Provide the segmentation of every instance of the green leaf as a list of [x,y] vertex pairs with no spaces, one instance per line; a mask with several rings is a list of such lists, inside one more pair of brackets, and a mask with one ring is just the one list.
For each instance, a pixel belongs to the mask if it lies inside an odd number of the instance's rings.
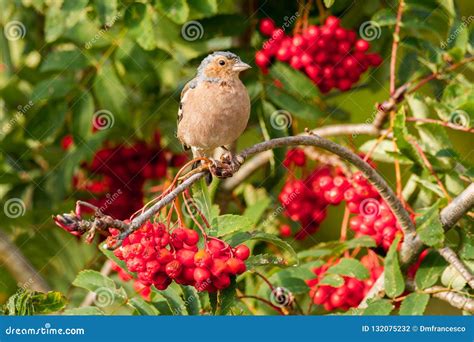
[[366,247],[368,248],[377,246],[375,242],[372,237],[366,236],[362,236],[350,240],[344,241],[334,241],[324,242],[317,245],[309,249],[302,251],[298,253],[298,258],[301,259],[309,257],[319,258],[323,257],[332,256],[338,256],[347,250],[356,248],[361,247]]
[[213,15],[216,14],[218,9],[217,0],[188,0],[187,2],[190,8],[190,17],[195,18],[208,17]]
[[[461,290],[465,287],[467,282],[461,274],[450,264],[443,272],[441,276],[441,280],[442,284],[455,290]],[[472,272],[474,269],[474,261],[462,261]]]
[[422,290],[429,287],[433,286],[437,282],[443,271],[446,266],[446,262],[437,252],[432,250],[428,254],[421,263],[419,268],[416,273],[415,278],[415,282],[418,289]]
[[215,292],[211,292],[213,293],[208,293],[209,301],[211,308],[211,313],[214,314],[215,314],[217,309],[218,303],[218,294]]
[[[393,141],[389,140],[383,140],[379,142],[378,139],[372,139],[365,142],[359,149],[361,152],[368,153],[369,151],[373,151],[371,157],[372,160],[389,163],[393,163],[396,159],[403,165],[409,165],[413,163],[407,158],[405,158],[396,152],[394,146]],[[376,145],[375,149],[372,148]]]
[[130,299],[129,303],[134,307],[138,314],[143,315],[151,315],[155,316],[160,314],[159,313],[158,309],[149,303],[145,301],[142,297],[135,297],[131,299]]
[[68,29],[74,26],[80,21],[86,17],[86,7],[89,0],[65,0],[63,4],[62,11],[65,17],[65,25]]
[[376,316],[389,315],[395,306],[389,300],[385,299],[379,299],[374,301],[373,301],[368,304],[367,308],[365,308],[362,314],[362,315],[367,316]]
[[420,238],[426,245],[434,247],[441,247],[444,241],[444,230],[441,222],[439,216],[440,206],[446,202],[441,199],[434,203],[431,207],[422,211],[422,215],[416,218],[417,232]]
[[4,313],[8,315],[15,315],[19,316],[41,314],[47,314],[59,311],[64,308],[67,303],[66,298],[59,292],[52,292],[42,293],[34,291],[26,291],[21,289],[9,298],[3,308]]
[[51,103],[43,107],[37,112],[34,115],[28,122],[26,126],[26,130],[28,138],[40,141],[45,141],[54,138],[62,127],[66,118],[67,108],[65,102],[61,102],[57,103]]
[[303,73],[283,63],[278,62],[271,66],[270,75],[281,82],[285,90],[289,92],[294,96],[301,99],[306,100],[313,100],[320,97],[319,91],[315,84]]
[[320,285],[328,285],[336,288],[340,287],[344,285],[344,280],[342,277],[337,274],[327,274],[318,283]]
[[294,250],[291,245],[274,235],[262,232],[257,232],[255,233],[249,234],[250,236],[249,240],[253,240],[264,241],[272,244],[284,250],[289,253],[291,258],[290,259],[288,263],[291,264],[298,264],[296,252]]
[[199,315],[201,311],[201,303],[197,290],[192,286],[181,286],[184,298],[184,303],[186,307],[186,309],[189,315]]
[[116,20],[117,12],[117,0],[94,0],[94,5],[98,14],[99,19],[102,25],[107,25],[111,26],[111,22],[112,23]]
[[85,307],[73,308],[65,310],[62,314],[65,315],[77,315],[88,316],[105,315],[105,314],[100,308],[93,306],[87,306]]
[[166,301],[173,315],[187,315],[186,306],[183,300],[179,295],[177,291],[170,285],[166,290],[157,290],[153,285],[152,290],[152,302],[156,301],[158,297],[159,298],[164,298]]
[[272,201],[269,197],[265,197],[265,198],[259,200],[255,203],[251,205],[247,206],[247,207],[242,215],[248,218],[256,225]]
[[399,312],[400,315],[423,315],[430,298],[429,294],[419,293],[411,293],[404,299],[401,305]]
[[463,259],[470,260],[474,259],[474,223],[467,219],[466,226],[461,229],[460,230],[461,247],[459,251],[459,256],[463,258]]
[[385,291],[388,297],[394,298],[402,294],[405,289],[405,281],[402,274],[399,263],[397,250],[401,237],[402,236],[397,236],[394,240],[387,253],[385,260],[384,273]]
[[114,304],[122,305],[127,301],[127,296],[125,290],[121,287],[117,288],[113,280],[97,271],[91,270],[84,270],[78,274],[73,282],[73,285],[79,287],[86,289],[96,294],[95,302],[97,306],[102,307],[110,306]]
[[334,4],[335,0],[324,0],[324,3],[327,8],[329,8]]
[[124,21],[128,29],[128,33],[132,36],[143,49],[148,50],[152,50],[156,48],[156,43],[153,24],[152,18],[150,13],[151,9],[149,6],[142,3],[135,3],[128,7],[126,12]]
[[[291,116],[293,115],[300,119],[313,120],[317,118],[321,117],[325,114],[317,107],[304,102],[281,89],[273,85],[271,85],[266,88],[268,98],[278,107],[290,113],[290,117],[286,119],[288,123],[287,125],[285,120],[285,126],[288,127],[291,125],[292,120]],[[280,128],[284,128],[283,125],[279,125],[278,121],[275,121],[275,118],[270,117],[271,122],[275,122],[272,124]]]
[[65,17],[60,8],[56,3],[47,9],[45,17],[45,40],[49,43],[54,41],[59,38],[65,29]]
[[398,149],[407,157],[418,165],[423,166],[424,164],[422,159],[418,152],[412,145],[408,140],[409,136],[410,136],[406,127],[406,117],[404,108],[402,107],[398,112],[395,117],[393,130]]
[[123,122],[129,122],[129,118],[127,98],[128,97],[126,89],[122,84],[115,71],[110,64],[105,64],[98,72],[94,81],[93,89],[95,97],[97,98],[101,110],[106,110],[111,112],[114,119],[115,120],[121,117]]
[[55,77],[55,78],[43,80],[36,85],[33,90],[31,96],[33,102],[36,103],[43,100],[51,100],[55,99],[64,98],[71,90],[75,85],[73,80],[69,78],[59,78]]
[[305,281],[302,279],[294,277],[281,277],[278,282],[277,285],[284,288],[290,292],[294,294],[301,294],[308,293],[309,289],[309,288]]
[[226,315],[231,309],[234,304],[235,300],[237,285],[235,279],[232,279],[230,286],[223,290],[220,290],[218,296],[218,300],[219,304],[217,314],[220,315]]
[[361,264],[358,260],[351,258],[342,258],[338,263],[332,266],[327,270],[326,274],[335,274],[345,276],[352,277],[363,280],[369,278],[370,274],[366,267]]
[[80,94],[74,102],[74,106],[72,109],[73,114],[72,123],[72,130],[73,136],[75,141],[79,141],[79,138],[86,140],[92,135],[92,130],[94,111],[94,103],[93,98],[89,92],[85,92]]
[[48,54],[45,59],[40,68],[40,72],[63,71],[65,72],[70,71],[75,71],[83,69],[90,65],[89,61],[79,49],[71,49],[73,50],[58,51],[54,51]]
[[262,266],[286,266],[286,262],[282,257],[273,255],[271,254],[256,254],[258,255],[253,255],[248,258],[245,262],[248,270],[251,270],[257,267]]
[[223,215],[214,218],[211,222],[212,231],[214,236],[223,236],[228,235],[237,231],[242,232],[251,230],[254,226],[253,222],[248,218],[244,216],[240,216],[236,215],[227,214]]
[[165,15],[170,19],[179,24],[185,23],[188,18],[189,12],[189,6],[185,0],[157,0],[156,5],[160,12]]

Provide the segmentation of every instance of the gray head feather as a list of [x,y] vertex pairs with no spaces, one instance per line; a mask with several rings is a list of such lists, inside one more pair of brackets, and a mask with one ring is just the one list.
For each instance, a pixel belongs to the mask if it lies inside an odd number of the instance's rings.
[[215,57],[220,56],[226,57],[228,59],[235,59],[239,61],[240,61],[240,57],[233,53],[228,51],[217,51],[213,53],[208,55],[207,57],[203,59],[200,65],[197,70],[197,73],[198,77],[203,75],[204,71],[206,67]]

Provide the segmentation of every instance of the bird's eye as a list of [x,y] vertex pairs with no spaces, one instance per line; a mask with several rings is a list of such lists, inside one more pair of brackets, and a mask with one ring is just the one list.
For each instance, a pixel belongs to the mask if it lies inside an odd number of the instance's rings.
[[219,63],[222,67],[223,66],[225,65],[225,61],[224,60],[220,60]]

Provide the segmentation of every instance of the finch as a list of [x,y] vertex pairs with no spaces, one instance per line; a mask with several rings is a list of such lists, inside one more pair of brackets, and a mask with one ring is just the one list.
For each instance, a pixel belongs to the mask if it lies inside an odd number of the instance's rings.
[[240,72],[249,69],[249,65],[245,63],[236,55],[230,52],[217,51],[204,58],[198,68],[196,77],[187,83],[182,91],[178,117],[177,137],[181,142],[185,150],[191,149],[194,158],[199,157],[206,157],[212,160],[219,148],[223,149],[222,153],[229,153],[229,146],[239,138],[246,128],[250,114],[250,99],[246,88],[239,78]]

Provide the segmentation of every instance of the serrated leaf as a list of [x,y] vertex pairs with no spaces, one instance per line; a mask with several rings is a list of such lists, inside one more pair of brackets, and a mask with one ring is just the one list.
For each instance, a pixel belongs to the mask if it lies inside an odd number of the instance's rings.
[[139,297],[135,297],[131,299],[130,299],[129,303],[131,304],[140,315],[151,315],[155,316],[160,314],[156,307],[145,301],[143,298]]
[[384,274],[385,291],[388,297],[394,298],[402,294],[405,289],[405,281],[402,273],[400,268],[397,249],[399,243],[401,239],[401,236],[397,236],[392,243],[388,251],[385,259]]
[[266,197],[260,200],[259,200],[255,203],[247,207],[242,215],[248,218],[256,225],[270,204],[272,200],[268,197]]
[[47,314],[57,312],[64,308],[67,304],[67,300],[65,296],[59,292],[55,291],[49,291],[51,292],[43,293],[37,292],[32,294],[31,299],[35,314]]
[[41,72],[62,71],[75,71],[80,70],[86,68],[90,63],[86,56],[78,49],[71,49],[73,50],[58,51],[54,51],[48,54],[45,59],[41,65],[40,70]]
[[257,267],[262,266],[286,266],[286,262],[282,257],[269,254],[256,254],[258,255],[253,255],[248,258],[245,263],[247,267],[248,270],[251,270]]
[[229,214],[225,214],[227,215],[222,215],[215,218],[211,221],[211,225],[212,231],[214,236],[224,236],[238,231],[243,232],[251,230],[254,226],[253,222],[248,218],[244,216],[235,215]]
[[72,284],[75,286],[83,288],[95,293],[96,295],[96,305],[102,307],[109,306],[113,304],[122,304],[126,302],[127,298],[125,290],[121,287],[117,288],[114,281],[108,277],[94,270],[82,270],[76,277]]
[[114,22],[117,15],[117,0],[94,0],[94,5],[96,9],[99,19],[102,25],[108,25],[110,26],[112,22]]
[[181,286],[184,298],[184,303],[186,307],[186,309],[189,315],[199,315],[201,310],[201,303],[197,290],[192,286]]
[[309,100],[313,100],[316,98],[320,97],[319,91],[315,84],[305,75],[299,71],[294,69],[283,63],[278,62],[273,64],[270,70],[270,75],[277,79],[282,83],[285,90],[289,92],[294,96],[298,98]]
[[113,118],[110,122],[114,122],[121,118],[123,122],[128,122],[129,118],[127,98],[128,97],[127,92],[121,81],[118,77],[113,67],[106,63],[97,73],[94,81],[93,88],[94,94],[102,110],[110,111]]
[[223,290],[220,290],[218,294],[218,309],[217,314],[220,315],[226,315],[231,309],[234,304],[235,300],[237,285],[235,279],[232,279],[230,286]]
[[415,277],[415,282],[418,289],[422,290],[429,287],[433,286],[437,282],[443,271],[446,266],[446,261],[435,251],[430,251],[426,257],[425,257],[417,271]]
[[49,43],[54,41],[59,38],[65,29],[65,20],[64,15],[58,5],[54,4],[47,9],[45,17],[45,40]]
[[33,117],[27,122],[26,129],[29,139],[35,139],[39,141],[43,141],[54,138],[56,136],[63,125],[66,117],[67,107],[63,101],[58,103],[52,103],[45,106],[35,113]]
[[62,78],[54,77],[56,78],[47,79],[40,82],[35,86],[32,92],[31,96],[32,102],[36,103],[43,100],[50,100],[62,98],[68,94],[72,90],[74,86],[74,81],[70,78]]
[[302,279],[289,276],[291,277],[280,277],[278,282],[276,285],[280,287],[282,287],[289,291],[293,294],[301,294],[309,292],[309,288],[305,281]]
[[419,293],[411,293],[403,300],[399,312],[400,315],[423,315],[430,298],[429,294]]
[[367,316],[376,316],[389,315],[393,309],[395,307],[394,306],[389,300],[385,299],[379,299],[369,303],[362,313],[362,315]]
[[361,264],[358,260],[351,258],[342,258],[338,263],[332,266],[327,270],[326,274],[335,274],[345,276],[352,277],[363,280],[369,278],[370,274],[366,267]]
[[395,117],[393,131],[397,146],[400,151],[407,157],[415,163],[423,167],[423,161],[417,151],[408,140],[409,136],[408,131],[406,127],[406,118],[403,106],[397,113]]
[[[461,290],[465,287],[467,282],[461,274],[450,264],[443,272],[441,276],[441,280],[442,284],[446,286],[455,290]],[[471,271],[474,270],[474,262],[470,261],[464,261],[464,263]]]
[[329,8],[334,4],[335,0],[324,0],[324,3],[327,8]]
[[208,17],[213,15],[216,14],[218,9],[217,0],[188,0],[187,2],[190,8],[190,17],[195,18]]
[[439,217],[440,207],[444,202],[444,201],[440,199],[434,203],[431,207],[423,211],[421,216],[417,217],[416,222],[416,231],[420,238],[426,245],[434,247],[439,247],[443,245],[444,239],[444,230],[441,222]]
[[183,300],[179,295],[177,291],[171,286],[164,290],[157,290],[153,285],[152,290],[152,302],[156,301],[156,299],[161,297],[165,299],[173,315],[187,315],[186,305]]
[[179,24],[185,23],[188,17],[189,13],[189,6],[185,0],[158,0],[156,3],[156,7],[165,15],[170,19],[175,22]]
[[94,102],[93,98],[89,92],[84,92],[79,95],[75,102],[72,112],[73,117],[72,120],[72,130],[73,136],[75,141],[79,141],[80,138],[87,140],[92,134],[93,121],[94,111]]
[[249,240],[253,240],[264,241],[272,244],[284,250],[290,254],[291,258],[288,262],[288,264],[293,264],[294,262],[295,266],[298,263],[297,258],[296,252],[294,250],[291,245],[274,235],[262,232],[259,232],[255,233],[249,234],[250,236]]
[[124,22],[128,29],[128,33],[132,36],[143,49],[148,50],[152,50],[156,47],[156,43],[153,25],[153,23],[150,12],[151,10],[149,6],[142,3],[135,3],[128,7],[126,12]]
[[320,285],[328,285],[336,288],[340,287],[344,285],[344,279],[340,276],[337,274],[327,274],[317,283]]
[[324,242],[317,245],[309,249],[302,251],[298,253],[298,258],[301,259],[309,257],[319,258],[323,257],[332,256],[336,256],[341,255],[344,251],[360,247],[375,247],[376,245],[375,241],[371,237],[367,236],[362,236],[350,240],[344,241],[334,241]]
[[466,226],[461,228],[460,231],[461,247],[459,251],[459,256],[466,260],[470,260],[474,259],[474,224],[471,220],[467,220]]

